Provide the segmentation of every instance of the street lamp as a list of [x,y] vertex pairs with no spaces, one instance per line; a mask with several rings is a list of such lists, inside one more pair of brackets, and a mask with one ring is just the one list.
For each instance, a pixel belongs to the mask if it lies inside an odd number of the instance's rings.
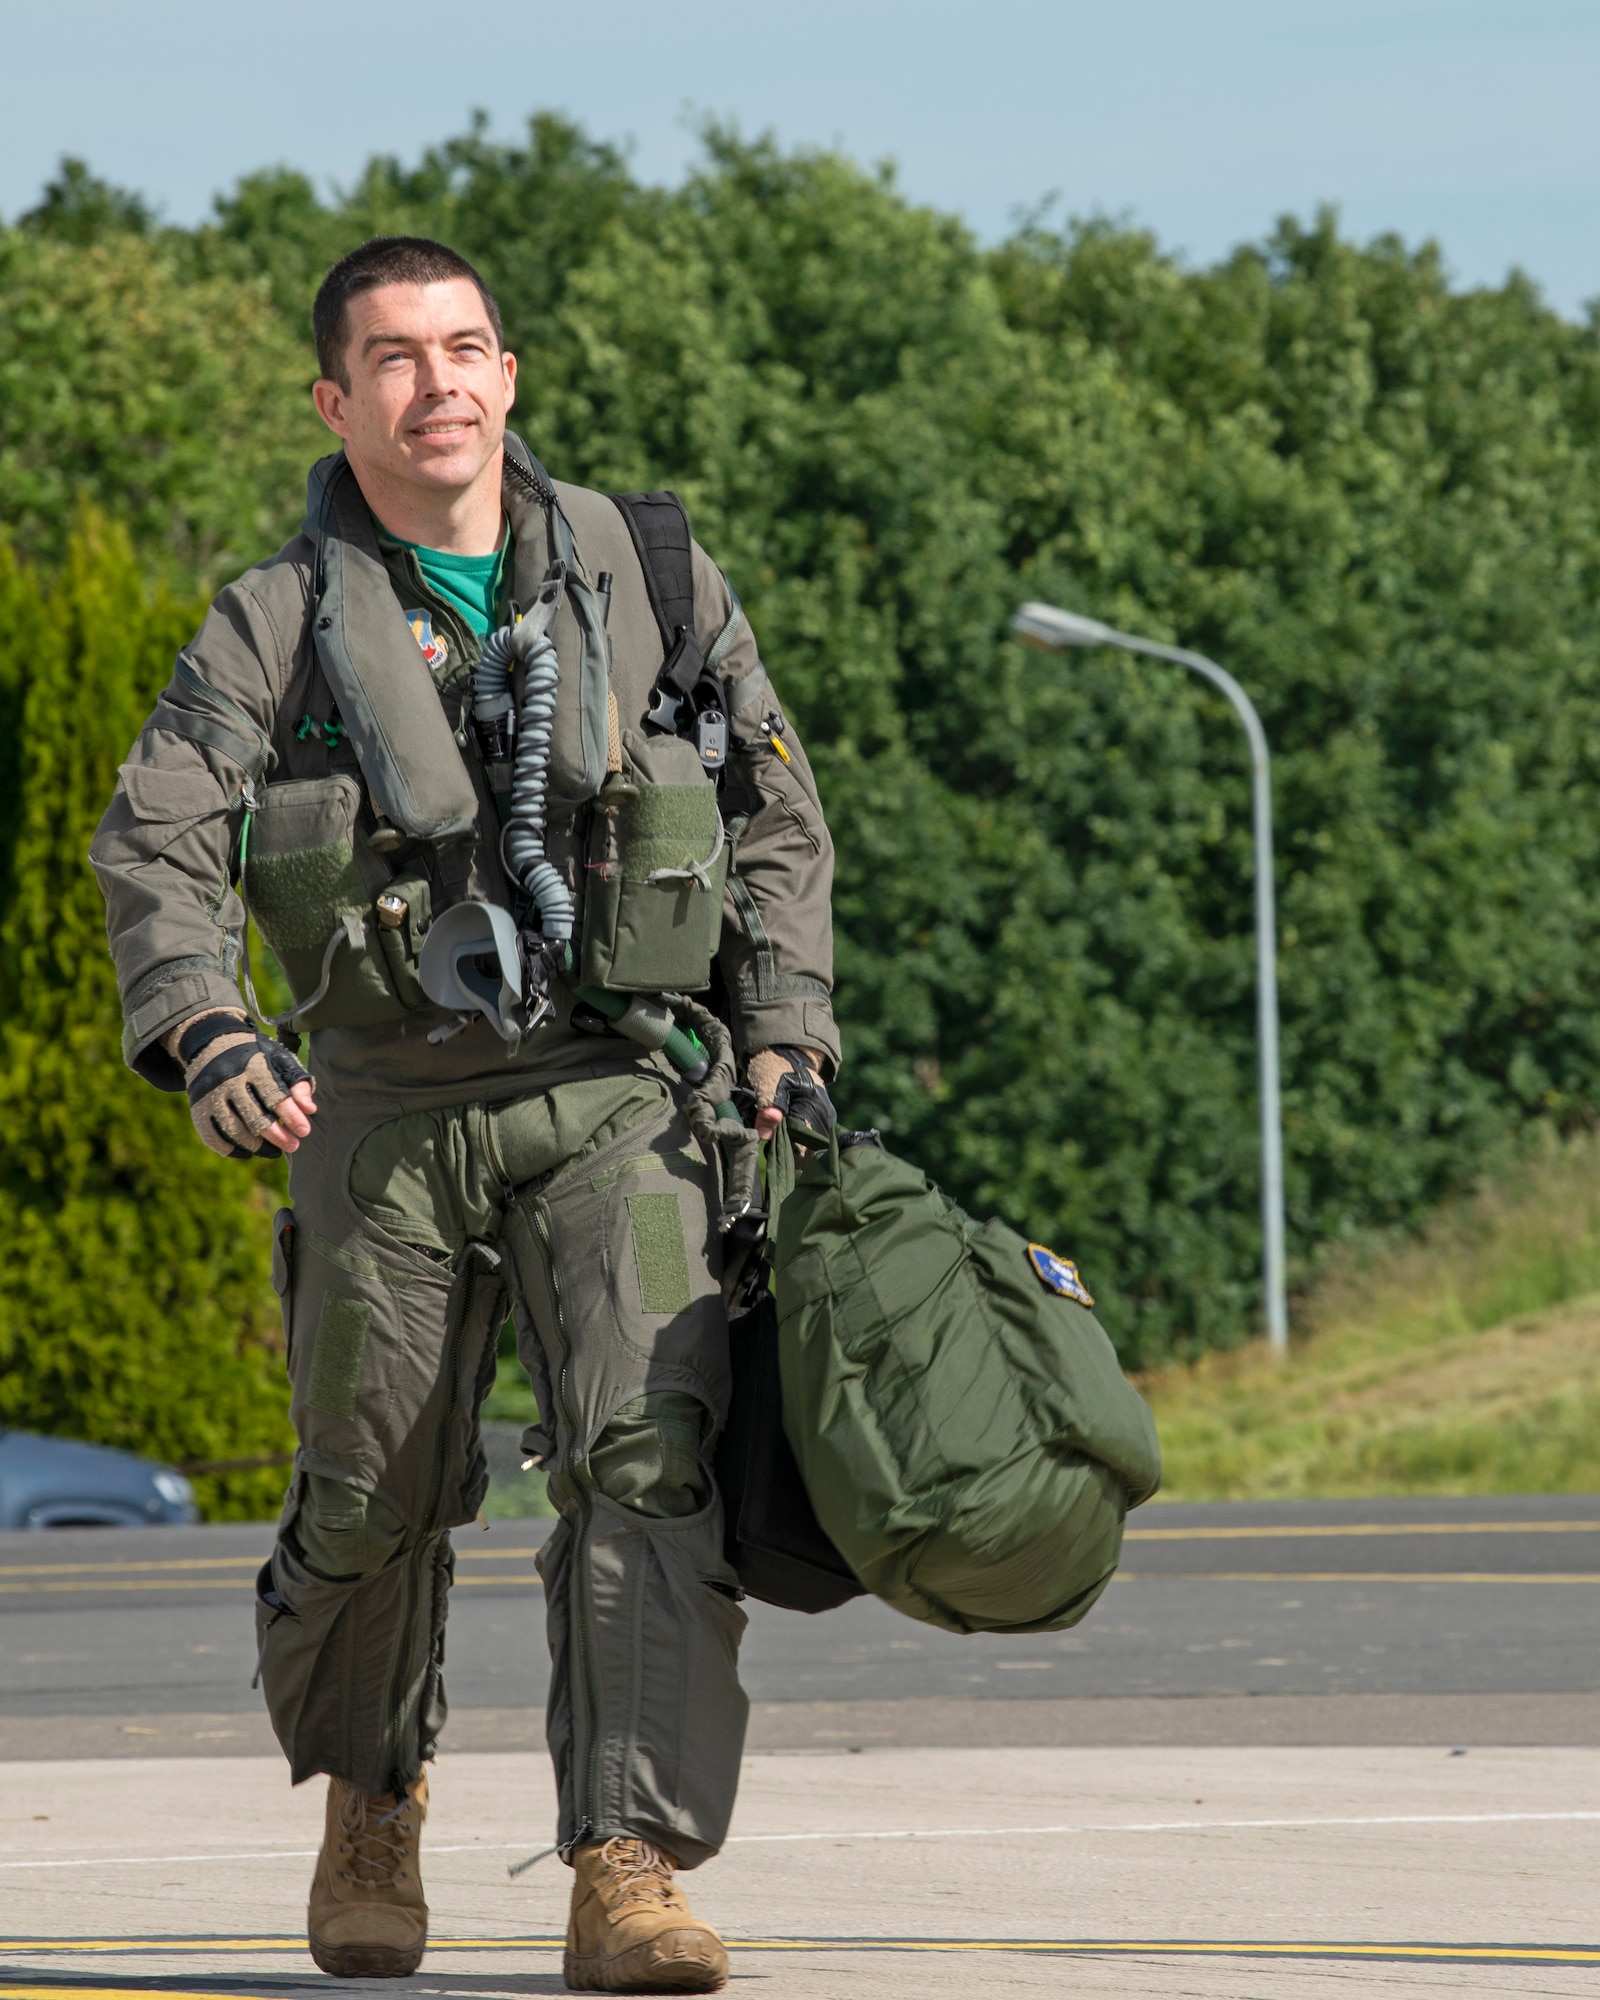
[[1014,613],[1010,629],[1027,644],[1051,651],[1104,645],[1177,663],[1198,673],[1225,694],[1244,726],[1251,752],[1254,844],[1263,1265],[1267,1334],[1272,1349],[1283,1354],[1288,1348],[1284,1269],[1285,1243],[1275,937],[1275,913],[1269,751],[1258,712],[1239,683],[1218,664],[1197,653],[1149,641],[1044,603],[1029,602]]

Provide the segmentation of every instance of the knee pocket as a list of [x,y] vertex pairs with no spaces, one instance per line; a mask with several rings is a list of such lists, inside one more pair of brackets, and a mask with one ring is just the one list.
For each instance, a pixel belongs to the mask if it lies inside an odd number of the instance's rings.
[[698,1512],[709,1498],[709,1479],[703,1453],[711,1415],[704,1404],[685,1392],[666,1391],[647,1394],[622,1405],[610,1419],[589,1455],[589,1469],[599,1491],[613,1501],[652,1518],[676,1518]]
[[307,1567],[327,1581],[350,1581],[375,1573],[391,1558],[404,1533],[404,1521],[381,1495],[365,1493],[343,1481],[308,1472],[292,1531],[302,1559]]

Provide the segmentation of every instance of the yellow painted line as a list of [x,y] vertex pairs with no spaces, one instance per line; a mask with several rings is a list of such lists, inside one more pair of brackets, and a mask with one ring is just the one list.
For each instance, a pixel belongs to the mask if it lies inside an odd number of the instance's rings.
[[[80,1953],[136,1952],[237,1954],[255,1951],[308,1951],[305,1937],[229,1937],[217,1938],[142,1939],[56,1938],[39,1940],[19,1939],[0,1939],[0,1952],[55,1953]],[[0,1987],[0,1997],[12,1990]],[[518,1940],[533,1944],[537,1940]]]
[[[1600,1572],[1362,1571],[1160,1571],[1125,1568],[1118,1571],[1118,1580],[1133,1582],[1242,1582],[1284,1584],[1341,1583],[1414,1583],[1489,1585],[1600,1585]],[[97,1580],[51,1581],[36,1583],[0,1582],[0,1595],[161,1593],[207,1591],[243,1592],[248,1581],[237,1578],[169,1578],[131,1580],[108,1578]],[[542,1588],[542,1578],[535,1572],[456,1576],[455,1588],[526,1586]]]
[[[161,1996],[161,2000],[217,2000],[216,1994],[187,1993],[177,1989],[143,1987],[136,1989],[121,1989],[97,1984],[87,1989],[77,1986],[0,1986],[0,2000],[64,2000],[64,1996],[87,1993],[96,1996],[96,2000],[153,2000],[153,1991]],[[248,2000],[248,1996],[230,1994],[230,2000]],[[260,2000],[268,2000],[268,1996],[260,1996]]]
[[245,1565],[258,1569],[268,1553],[257,1556],[238,1556],[131,1562],[108,1561],[96,1563],[0,1565],[0,1577],[46,1575],[104,1574],[111,1571],[122,1573],[164,1571],[177,1571]]
[[1141,1571],[1124,1569],[1117,1573],[1118,1580],[1146,1582],[1186,1582],[1209,1581],[1287,1583],[1417,1583],[1490,1585],[1531,1584],[1586,1585],[1600,1584],[1600,1572],[1557,1573],[1431,1572],[1385,1572],[1371,1571],[1337,1572],[1246,1571],[1226,1572]]
[[1145,1526],[1127,1528],[1124,1539],[1128,1541],[1187,1541],[1196,1540],[1414,1536],[1427,1535],[1566,1533],[1585,1532],[1600,1533],[1600,1517],[1595,1520],[1519,1522],[1436,1522],[1391,1524],[1291,1525],[1156,1528]]
[[[129,1562],[108,1561],[100,1563],[0,1565],[0,1577],[131,1575],[137,1573],[172,1572],[245,1566],[258,1571],[268,1552],[259,1555]],[[458,1559],[467,1561],[528,1560],[530,1553],[527,1548],[503,1549],[458,1548],[454,1551]],[[218,1584],[235,1581],[229,1578],[216,1578]]]
[[[1395,1537],[1426,1535],[1600,1533],[1600,1520],[1583,1521],[1494,1522],[1313,1525],[1286,1524],[1249,1527],[1129,1527],[1125,1532],[1125,1542],[1158,1542]],[[90,1577],[115,1579],[151,1575],[172,1575],[199,1570],[258,1569],[268,1552],[259,1555],[88,1563],[0,1565],[0,1579],[34,1579]],[[504,1549],[457,1545],[455,1552],[459,1563],[527,1561],[530,1552],[527,1548]],[[199,1587],[222,1587],[238,1579],[221,1576],[200,1580]],[[0,1592],[19,1588],[0,1581]],[[91,1587],[113,1588],[107,1581]]]
[[216,1590],[245,1591],[249,1580],[236,1578],[173,1579],[129,1581],[117,1580],[44,1582],[36,1583],[0,1583],[0,1594],[87,1594]]
[[1467,1963],[1600,1964],[1600,1947],[1562,1947],[1363,1943],[1311,1943],[1270,1941],[922,1939],[873,1939],[723,1939],[730,1950],[877,1951],[972,1953],[1018,1952],[1057,1955],[1087,1955],[1365,1959]]
[[[248,1587],[248,1580],[234,1578],[180,1579],[165,1580],[44,1582],[38,1584],[0,1583],[0,1594],[88,1594],[214,1590],[242,1591]],[[542,1581],[536,1573],[506,1575],[502,1573],[485,1576],[459,1576],[454,1579],[456,1588],[489,1585],[538,1585]]]
[[[1283,1524],[1258,1526],[1128,1527],[1124,1538],[1127,1542],[1297,1539],[1486,1534],[1600,1533],[1600,1518],[1582,1521],[1370,1523],[1322,1525]],[[58,1577],[149,1574],[246,1567],[257,1570],[269,1551],[257,1555],[130,1561],[107,1560],[93,1563],[0,1565],[0,1578]],[[457,1544],[455,1552],[459,1561],[482,1562],[527,1560],[527,1548],[506,1549]]]
[[[924,1938],[832,1937],[724,1938],[730,1951],[814,1952],[1021,1953],[1049,1955],[1227,1957],[1463,1963],[1600,1964],[1600,1947],[1413,1942],[1133,1939]],[[309,1955],[303,1937],[250,1939],[68,1940],[0,1942],[0,1950],[238,1954],[268,1951]],[[561,1950],[564,1936],[523,1936],[431,1939],[428,1952]],[[61,1986],[0,1984],[0,2000],[55,2000],[77,1989]],[[96,1987],[90,1989],[104,2000],[144,2000],[151,1990]],[[215,2000],[211,1997],[162,1988],[170,2000]]]

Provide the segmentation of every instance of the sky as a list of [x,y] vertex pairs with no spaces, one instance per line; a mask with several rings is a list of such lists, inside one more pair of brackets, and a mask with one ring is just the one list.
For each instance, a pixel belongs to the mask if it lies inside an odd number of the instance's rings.
[[675,184],[698,156],[697,124],[709,115],[796,147],[838,147],[867,165],[890,158],[909,197],[958,214],[990,242],[1051,196],[1060,215],[1112,214],[1153,229],[1165,246],[1203,264],[1267,233],[1278,216],[1336,203],[1348,234],[1437,238],[1458,284],[1497,283],[1517,265],[1568,315],[1600,293],[1600,4],[1595,0],[943,0],[573,0],[276,0],[265,8],[227,0],[16,0],[4,24],[5,145],[0,150],[0,214],[10,219],[33,203],[63,153],[148,196],[171,222],[193,223],[242,172],[286,162],[328,187],[351,182],[374,151],[410,158],[486,111],[493,136],[516,139],[534,109],[566,111],[593,136],[624,144],[641,179]]

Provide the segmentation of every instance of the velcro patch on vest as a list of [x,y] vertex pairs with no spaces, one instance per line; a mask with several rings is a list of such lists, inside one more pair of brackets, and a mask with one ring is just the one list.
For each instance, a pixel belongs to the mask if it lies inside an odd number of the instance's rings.
[[430,612],[424,608],[406,610],[403,614],[429,668],[436,671],[445,664],[450,655],[446,636],[434,632]]
[[1075,1262],[1061,1257],[1041,1244],[1031,1243],[1026,1246],[1026,1257],[1037,1278],[1048,1290],[1074,1301],[1087,1308],[1093,1308],[1094,1300],[1083,1282]]

